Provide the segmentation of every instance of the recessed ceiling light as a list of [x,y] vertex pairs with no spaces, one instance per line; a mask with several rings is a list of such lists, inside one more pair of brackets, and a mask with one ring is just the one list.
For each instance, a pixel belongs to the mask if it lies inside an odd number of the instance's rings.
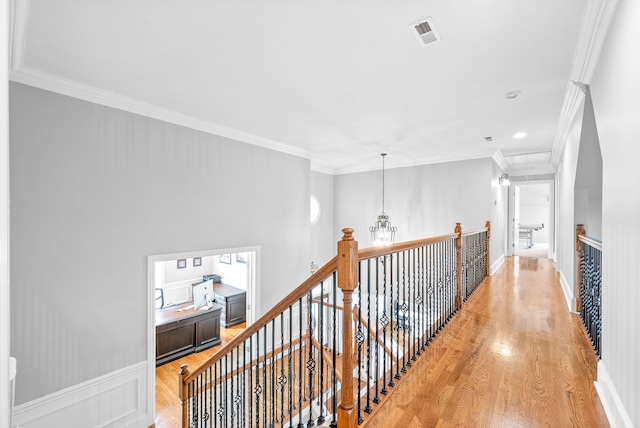
[[518,90],[508,92],[505,96],[505,98],[509,99],[513,99],[517,97],[521,94],[522,91]]
[[519,132],[515,134],[514,133],[513,138],[520,139],[524,138],[528,135],[524,132]]

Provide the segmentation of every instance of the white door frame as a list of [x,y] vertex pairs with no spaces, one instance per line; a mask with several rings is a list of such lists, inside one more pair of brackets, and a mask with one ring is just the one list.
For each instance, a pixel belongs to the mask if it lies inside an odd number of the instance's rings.
[[[260,246],[243,247],[187,252],[156,255],[150,255],[147,259],[147,277],[148,287],[147,310],[147,373],[148,378],[146,395],[150,418],[146,425],[153,426],[155,418],[155,362],[156,358],[155,345],[155,263],[187,258],[215,256],[220,254],[247,253],[248,272],[247,277],[247,325],[251,324],[257,316],[255,312],[256,304],[259,299],[259,290],[260,254],[261,250]],[[176,373],[176,383],[178,378]]]
[[515,198],[515,188],[517,185],[536,184],[548,184],[549,194],[549,235],[548,258],[555,261],[556,255],[556,245],[557,239],[555,225],[557,220],[555,207],[556,203],[556,188],[554,179],[531,180],[525,181],[515,181],[512,179],[509,188],[508,195],[508,210],[507,233],[507,247],[506,254],[512,257],[515,253],[515,246],[516,242],[514,242],[515,236],[514,230]]
[[[0,334],[0,426],[10,426],[11,413],[10,404],[9,379],[10,333],[9,246],[9,116],[8,86],[9,82],[9,66],[9,33],[4,26],[0,36],[0,70],[2,86],[0,90],[0,100],[4,100],[0,106],[0,172],[0,228]],[[7,0],[0,0],[0,22],[9,23],[9,4]]]

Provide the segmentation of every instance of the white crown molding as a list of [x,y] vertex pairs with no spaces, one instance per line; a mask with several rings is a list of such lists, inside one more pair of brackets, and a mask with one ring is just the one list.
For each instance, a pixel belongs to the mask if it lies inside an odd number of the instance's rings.
[[18,68],[10,73],[10,80],[15,82],[24,84],[79,99],[133,113],[196,130],[288,154],[308,159],[312,156],[307,151],[249,133],[226,127],[137,100],[47,73],[24,66]]
[[29,17],[30,0],[11,0],[9,4],[9,70],[13,72],[22,66],[24,62],[24,55],[26,42],[28,15]]
[[511,172],[510,167],[508,163],[502,153],[499,149],[495,149],[497,150],[493,153],[492,158],[498,166],[503,172],[509,173]]
[[589,0],[584,13],[575,50],[569,82],[566,90],[558,127],[553,145],[551,164],[555,170],[558,166],[570,127],[579,106],[583,99],[584,94],[577,86],[589,84],[597,65],[600,55],[618,0]]

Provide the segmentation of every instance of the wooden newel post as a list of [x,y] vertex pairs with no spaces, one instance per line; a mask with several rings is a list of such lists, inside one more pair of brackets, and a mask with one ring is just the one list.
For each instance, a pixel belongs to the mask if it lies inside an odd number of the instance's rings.
[[459,311],[462,307],[463,298],[462,295],[462,278],[463,274],[462,269],[462,230],[461,223],[457,222],[454,232],[458,234],[458,236],[456,239],[457,261],[457,289],[456,306]]
[[486,248],[486,277],[490,276],[491,269],[490,260],[490,239],[491,225],[490,221],[486,221],[486,225],[485,226],[487,229],[486,235],[487,239]]
[[182,427],[189,427],[188,412],[188,401],[189,397],[188,390],[188,386],[184,383],[184,379],[189,376],[190,372],[187,364],[182,364],[179,373],[178,381],[179,381],[178,389],[178,393],[179,397],[182,402]]
[[581,246],[580,237],[585,236],[586,232],[583,224],[577,224],[576,229],[576,262],[577,266],[576,273],[576,312],[580,312],[581,310],[580,283],[581,285],[581,270],[580,266],[581,258]]
[[352,295],[358,284],[357,270],[358,256],[358,244],[353,237],[353,229],[344,227],[342,240],[338,242],[338,267],[338,286],[343,294],[342,347],[343,351],[342,380],[341,390],[342,394],[341,400],[338,410],[338,428],[357,428],[357,421],[356,402],[353,387],[353,373],[354,365],[351,353],[354,341],[352,323],[353,314]]

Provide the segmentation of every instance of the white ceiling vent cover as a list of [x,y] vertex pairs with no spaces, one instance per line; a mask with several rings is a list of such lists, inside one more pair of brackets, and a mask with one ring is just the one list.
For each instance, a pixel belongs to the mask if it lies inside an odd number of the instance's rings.
[[409,27],[419,42],[422,47],[440,40],[441,38],[434,25],[431,16],[409,25]]

